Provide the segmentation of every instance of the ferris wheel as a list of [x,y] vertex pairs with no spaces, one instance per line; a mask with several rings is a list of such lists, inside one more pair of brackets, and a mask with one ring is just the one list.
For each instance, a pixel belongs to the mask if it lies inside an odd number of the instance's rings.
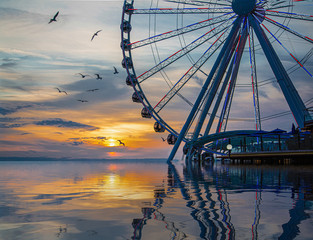
[[[313,71],[311,57],[313,53],[313,38],[311,37],[313,16],[310,12],[312,5],[309,1],[287,0],[174,0],[161,1],[157,0],[143,1],[125,0],[123,8],[121,27],[121,45],[123,56],[122,65],[127,71],[126,84],[133,87],[132,101],[143,104],[141,117],[155,119],[154,130],[158,132],[169,131],[167,142],[175,145],[172,152],[173,157],[182,141],[189,142],[211,134],[223,132],[235,122],[241,121],[244,129],[262,130],[262,121],[291,114],[299,128],[304,126],[305,122],[312,119],[308,109],[313,102],[306,91],[312,91]],[[270,104],[277,111],[265,117],[262,113],[264,107],[269,109]],[[284,106],[274,107],[278,92],[284,101]],[[271,98],[265,98],[265,104],[261,101],[265,94],[272,94]],[[262,90],[264,86],[268,86],[271,90]],[[300,95],[306,95],[304,102]]]

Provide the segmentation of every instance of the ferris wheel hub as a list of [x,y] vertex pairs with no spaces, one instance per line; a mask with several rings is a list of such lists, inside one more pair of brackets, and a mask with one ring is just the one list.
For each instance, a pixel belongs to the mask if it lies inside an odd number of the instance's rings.
[[232,8],[234,12],[241,16],[244,15],[246,15],[252,12],[254,9],[256,5],[256,0],[233,0],[232,3]]

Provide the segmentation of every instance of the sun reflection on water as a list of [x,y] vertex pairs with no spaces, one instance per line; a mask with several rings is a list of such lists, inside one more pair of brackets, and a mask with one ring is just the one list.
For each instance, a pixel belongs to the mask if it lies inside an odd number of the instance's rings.
[[[285,227],[291,228],[295,226],[301,230],[301,237],[309,236],[306,229],[312,225],[312,201],[309,201],[313,170],[307,170],[299,169],[300,175],[295,171],[283,171],[279,168],[268,169],[220,166],[215,168],[203,168],[187,169],[179,164],[173,165],[161,163],[112,162],[77,162],[21,163],[0,164],[0,239],[12,240],[8,236],[19,234],[17,239],[66,239],[70,240],[97,239],[188,239],[192,240],[201,239],[234,239],[235,235],[247,240],[261,235],[266,239],[282,235]],[[304,192],[296,184],[300,176],[306,176],[308,185]],[[293,219],[302,219],[297,223],[293,223]]]

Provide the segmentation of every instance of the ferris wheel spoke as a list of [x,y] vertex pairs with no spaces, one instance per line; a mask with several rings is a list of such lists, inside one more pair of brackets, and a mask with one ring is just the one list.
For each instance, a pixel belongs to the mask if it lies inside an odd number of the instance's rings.
[[[218,90],[224,76],[225,71],[226,72],[233,55],[238,55],[237,57],[235,56],[236,60],[236,65],[234,71],[230,71],[232,76],[232,78],[236,78],[243,50],[244,48],[247,36],[245,28],[241,28],[241,24],[242,24],[244,20],[243,18],[237,29],[236,34],[233,34],[231,44],[227,47],[228,49],[224,53],[222,60],[218,62],[219,66],[217,71],[213,73],[211,68],[211,74],[213,81],[210,87],[208,96],[206,99],[197,123],[195,127],[194,135],[192,136],[194,141],[199,135],[207,114],[212,104],[214,99],[217,94]],[[204,136],[209,133],[211,127],[209,122],[206,128],[205,133],[204,131]],[[240,34],[242,30],[244,34]],[[211,117],[213,117],[213,113],[212,115]],[[238,68],[236,69],[237,65]]]
[[271,6],[275,6],[279,5],[283,3],[286,3],[286,1],[280,1],[272,3],[271,2]]
[[166,0],[167,2],[171,2],[176,3],[190,5],[206,5],[211,4],[223,6],[230,6],[230,1],[226,1],[226,0],[222,2],[227,2],[225,3],[219,3],[211,1],[192,0]]
[[141,40],[132,43],[126,44],[132,49],[133,49],[151,44],[157,42],[173,37],[190,32],[206,27],[214,25],[222,22],[226,22],[231,19],[235,17],[235,15],[230,16],[232,17],[227,16],[232,13],[225,13],[223,15],[195,23],[189,25],[178,29],[169,31]]
[[281,6],[273,7],[268,8],[268,10],[274,10],[284,8],[292,7],[295,5],[285,5]]
[[203,5],[203,4],[195,2],[195,1],[186,0],[182,1],[178,0],[164,0],[167,2],[182,4],[191,5],[197,5],[195,6]]
[[266,15],[274,16],[278,17],[294,19],[310,21],[313,21],[313,15],[300,14],[288,12],[276,11],[267,9],[266,11]]
[[256,64],[255,55],[254,40],[252,28],[251,28],[248,36],[249,48],[249,52],[251,71],[251,80],[253,99],[254,108],[255,122],[256,126],[256,130],[261,130],[261,126],[260,109],[259,104],[258,85],[257,77]]
[[[224,31],[216,40],[205,52],[191,68],[182,76],[174,86],[170,89],[168,93],[166,93],[164,97],[158,102],[154,108],[159,113],[170,100],[177,94],[179,94],[179,92],[183,87],[192,77],[203,65],[215,52],[224,42],[226,38],[226,35]],[[219,40],[221,44],[216,44]]]
[[262,23],[260,21],[254,14],[253,16],[260,24],[261,25],[265,28],[268,33],[277,41],[290,56],[298,63],[300,67],[301,67],[312,77],[313,77],[312,75],[294,55],[283,45],[271,31]]
[[127,9],[126,13],[131,14],[209,14],[207,13],[216,14],[233,12],[231,7],[227,7],[213,8],[208,7],[204,8],[205,7],[197,8],[160,8],[140,9],[135,9],[131,8]]
[[212,29],[195,40],[186,46],[159,63],[153,67],[149,70],[137,77],[137,82],[141,83],[145,80],[153,75],[166,67],[185,55],[191,51],[198,47],[212,38],[216,35],[224,31],[229,28],[231,24],[226,27],[222,24]]
[[197,0],[193,2],[198,2],[203,4],[204,5],[210,4],[214,5],[225,6],[230,6],[231,4],[231,2],[229,1],[223,1],[227,3],[222,3],[211,1],[205,1]]
[[311,43],[313,43],[313,39],[307,36],[305,36],[299,33],[294,30],[293,30],[286,26],[272,19],[265,16],[266,17],[264,17],[266,21],[279,27],[280,28],[281,28],[296,36],[301,38]]
[[[236,85],[237,77],[242,56],[244,51],[244,47],[246,43],[248,35],[248,28],[246,23],[242,27],[240,35],[238,38],[238,44],[235,53],[233,57],[233,62],[230,66],[224,81],[227,81],[223,85],[221,90],[221,94],[216,101],[215,106],[211,115],[216,114],[218,108],[220,104],[221,99],[224,94],[227,84],[228,88],[225,97],[224,104],[223,104],[219,120],[217,126],[216,133],[220,132],[224,123],[224,128],[226,127],[229,115],[232,99],[232,95],[234,91]],[[211,117],[204,133],[204,136],[208,135],[212,125],[213,120]]]
[[[285,7],[289,7],[285,4],[288,4],[290,6],[294,6],[290,4],[289,1],[276,1],[278,2],[273,1],[269,2],[270,1],[264,1],[259,3],[263,6],[266,4],[266,9],[276,9]],[[284,4],[286,5],[281,5]]]

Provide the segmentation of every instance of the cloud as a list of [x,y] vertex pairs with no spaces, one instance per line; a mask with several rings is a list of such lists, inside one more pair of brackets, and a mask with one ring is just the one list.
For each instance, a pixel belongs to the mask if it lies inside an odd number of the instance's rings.
[[27,135],[32,133],[24,132],[20,134],[23,135]]
[[12,124],[8,124],[0,123],[0,128],[18,128],[23,126],[27,124],[17,124],[19,123]]
[[3,58],[2,61],[3,63],[0,64],[0,68],[3,68],[1,69],[16,67],[17,65],[17,60],[15,59],[7,58]]
[[0,128],[17,128],[22,127],[28,124],[28,123],[21,122],[25,119],[19,118],[21,117],[14,118],[10,118],[4,117],[6,118],[0,118]]
[[43,120],[38,122],[35,122],[36,125],[43,126],[54,126],[58,127],[80,129],[91,130],[89,131],[97,130],[98,128],[93,126],[80,123],[71,121],[66,121],[62,119],[58,118],[54,118],[56,119]]
[[70,138],[66,141],[69,141],[71,145],[76,146],[82,145],[85,144],[94,144],[104,146],[104,142],[109,138],[106,137],[98,136],[96,137],[86,137],[74,138]]
[[[16,112],[20,110],[21,109],[32,107],[34,106],[32,105],[27,105],[23,106],[18,106],[11,108],[6,108],[0,107],[0,114],[5,115],[11,114]],[[0,121],[3,121],[3,117],[2,120]]]
[[71,144],[75,146],[81,145],[85,143],[82,141],[74,141],[69,144]]
[[22,118],[10,118],[4,117],[6,118],[0,118],[0,122],[9,122],[10,123],[17,120],[20,120]]
[[34,52],[21,50],[12,48],[13,49],[5,48],[0,48],[0,54],[4,55],[3,54],[12,56],[16,58],[30,58],[28,57],[43,59],[49,60],[52,58],[43,54],[37,53]]
[[203,86],[203,85],[205,81],[205,79],[197,76],[195,76],[197,75],[193,76],[193,78],[195,81],[199,86]]

